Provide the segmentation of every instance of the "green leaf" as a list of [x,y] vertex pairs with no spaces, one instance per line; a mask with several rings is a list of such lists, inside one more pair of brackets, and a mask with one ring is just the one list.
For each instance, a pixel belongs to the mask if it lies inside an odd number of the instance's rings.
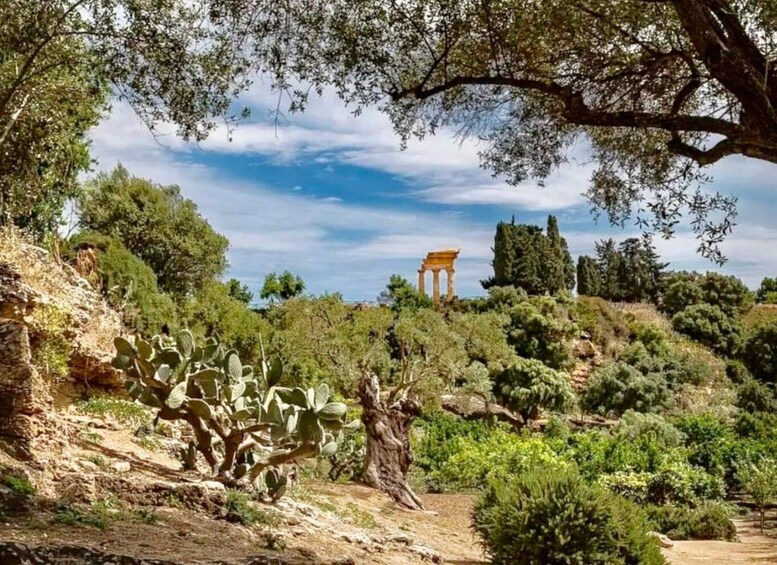
[[183,356],[187,358],[191,357],[194,350],[194,339],[191,333],[187,330],[182,330],[176,337],[176,343],[179,351]]
[[314,441],[318,432],[318,419],[315,413],[310,410],[305,410],[299,417],[299,422],[297,427],[301,438],[306,441]]
[[172,409],[176,409],[180,408],[184,401],[186,397],[187,380],[184,380],[174,387],[168,396],[166,403],[168,407]]
[[140,357],[136,357],[134,361],[136,365],[136,368],[139,374],[145,377],[152,378],[156,375],[156,371],[154,367],[149,361]]
[[330,395],[329,386],[325,383],[321,383],[316,390],[315,395],[314,404],[313,408],[318,412],[325,407],[329,399]]
[[133,345],[128,341],[122,337],[116,337],[114,340],[114,345],[117,351],[118,355],[121,355],[133,358],[137,356],[137,352]]
[[213,413],[211,407],[208,403],[203,400],[199,399],[189,399],[187,402],[189,409],[196,415],[206,421],[213,417]]
[[254,410],[247,409],[243,409],[237,411],[230,415],[230,418],[234,421],[243,421],[250,418],[254,416]]
[[111,361],[111,365],[115,368],[121,370],[125,370],[129,367],[132,362],[132,358],[128,356],[119,354]]
[[334,402],[325,405],[318,413],[318,416],[323,420],[329,420],[327,421],[343,419],[347,411],[347,406],[341,402]]
[[137,349],[139,355],[142,359],[146,360],[150,359],[153,354],[153,350],[150,344],[142,339],[138,337],[135,345]]
[[268,387],[272,387],[279,383],[283,375],[283,369],[281,360],[277,357],[273,362],[267,374],[267,383]]
[[239,383],[229,386],[229,401],[234,402],[242,396],[246,389],[246,384],[243,382],[237,382]]
[[332,442],[327,443],[321,448],[320,452],[320,456],[324,457],[328,457],[333,456],[337,452],[338,446],[336,442],[332,441]]
[[243,366],[237,354],[238,353],[230,352],[226,359],[225,366],[225,370],[229,378],[233,381],[237,381],[241,380],[242,376]]
[[273,424],[280,425],[284,424],[283,413],[277,400],[274,397],[270,402],[268,407],[267,414],[268,421]]
[[359,420],[352,420],[351,422],[347,423],[344,427],[344,429],[351,431],[359,429],[363,423]]
[[177,368],[181,363],[181,356],[176,350],[172,349],[165,349],[156,355],[152,361],[157,366],[164,364],[168,365],[173,369]]
[[168,365],[162,365],[157,369],[155,373],[154,378],[162,382],[167,383],[172,373],[172,371]]

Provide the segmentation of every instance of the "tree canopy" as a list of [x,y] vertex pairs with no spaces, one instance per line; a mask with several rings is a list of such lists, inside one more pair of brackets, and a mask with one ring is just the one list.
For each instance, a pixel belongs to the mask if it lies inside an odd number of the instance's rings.
[[195,204],[181,195],[179,187],[158,185],[147,180],[132,176],[127,170],[120,166],[110,173],[102,173],[87,184],[78,202],[81,227],[115,237],[135,255],[144,261],[155,273],[161,290],[178,296],[191,295],[223,272],[227,265],[226,252],[229,240],[214,230],[200,214]]
[[735,154],[777,163],[777,71],[773,46],[777,29],[777,0],[504,0],[452,1],[446,0],[301,0],[281,3],[255,2],[263,17],[253,19],[254,56],[293,97],[292,109],[304,108],[310,89],[295,87],[300,80],[318,90],[332,84],[343,98],[356,106],[381,104],[402,136],[423,136],[445,126],[485,141],[482,163],[514,184],[532,176],[543,179],[569,158],[572,147],[585,139],[598,166],[591,179],[589,198],[617,224],[635,216],[659,232],[670,234],[685,213],[689,213],[703,254],[721,260],[717,245],[730,230],[735,210],[735,199],[701,190],[703,167]]
[[269,299],[272,301],[276,300],[281,301],[301,295],[304,291],[305,287],[305,283],[301,277],[293,274],[287,270],[280,274],[274,273],[270,273],[266,275],[260,295],[261,299]]

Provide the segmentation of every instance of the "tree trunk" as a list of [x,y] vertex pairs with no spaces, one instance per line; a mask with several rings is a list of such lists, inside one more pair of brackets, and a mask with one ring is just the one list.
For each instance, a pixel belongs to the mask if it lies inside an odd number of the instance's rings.
[[365,372],[362,376],[359,386],[359,392],[362,408],[362,419],[367,435],[367,445],[363,480],[366,484],[387,494],[397,503],[409,509],[424,510],[423,503],[407,484],[407,473],[412,461],[412,453],[409,434],[411,422],[420,412],[420,405],[417,401],[404,397],[397,400],[388,406],[380,399],[380,389],[376,376]]

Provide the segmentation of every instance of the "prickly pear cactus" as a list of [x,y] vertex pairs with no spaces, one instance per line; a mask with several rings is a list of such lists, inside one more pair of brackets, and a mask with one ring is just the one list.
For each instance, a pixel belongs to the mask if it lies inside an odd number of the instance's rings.
[[290,388],[278,386],[284,373],[280,361],[268,363],[263,349],[259,374],[252,367],[242,364],[235,350],[225,350],[216,339],[210,338],[202,345],[197,345],[191,333],[185,330],[175,337],[157,336],[148,341],[138,338],[133,343],[121,337],[115,339],[116,355],[112,364],[127,375],[126,387],[131,397],[141,403],[157,409],[161,419],[188,421],[194,431],[196,448],[209,464],[214,474],[225,481],[253,483],[274,499],[280,498],[287,485],[286,466],[305,458],[334,455],[343,429],[354,424],[346,424],[346,404],[330,401],[330,391],[325,383],[314,389]]

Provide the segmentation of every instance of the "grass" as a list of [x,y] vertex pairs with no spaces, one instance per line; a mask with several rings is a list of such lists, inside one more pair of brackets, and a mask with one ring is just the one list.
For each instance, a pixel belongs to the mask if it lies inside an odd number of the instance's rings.
[[332,503],[313,493],[308,489],[298,483],[293,490],[292,498],[300,502],[311,505],[328,512],[337,513],[337,507]]
[[149,524],[157,524],[161,519],[154,508],[146,507],[141,507],[132,511],[130,515],[130,519],[135,522]]
[[374,516],[368,512],[360,509],[353,503],[351,502],[346,505],[346,510],[344,513],[345,517],[355,526],[365,529],[373,529],[377,526],[377,522]]
[[152,420],[150,413],[142,406],[133,402],[109,397],[99,396],[79,402],[75,405],[77,410],[83,414],[95,416],[104,418],[109,417],[120,423],[138,427],[150,424]]
[[237,490],[228,489],[226,495],[226,518],[228,522],[239,523],[245,525],[252,525],[259,524],[269,526],[277,526],[282,523],[282,519],[275,511],[263,510],[257,508],[252,504],[249,496]]
[[98,454],[94,454],[86,457],[86,460],[91,462],[98,467],[103,468],[107,467],[108,464],[104,457]]
[[14,494],[22,496],[31,496],[35,494],[35,488],[26,478],[10,474],[3,476],[0,480],[2,484],[11,490]]
[[58,507],[52,522],[69,526],[92,527],[102,530],[108,529],[115,521],[124,518],[123,514],[114,501],[110,499],[96,501],[87,506],[77,505],[69,505]]

